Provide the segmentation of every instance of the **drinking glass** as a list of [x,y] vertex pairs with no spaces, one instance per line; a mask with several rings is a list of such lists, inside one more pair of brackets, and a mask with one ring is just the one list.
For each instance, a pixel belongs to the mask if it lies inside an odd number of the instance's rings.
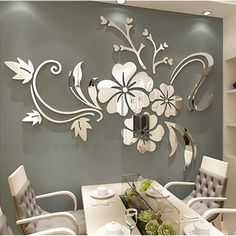
[[128,226],[130,230],[130,235],[131,235],[133,230],[135,227],[137,223],[138,217],[138,213],[137,209],[133,208],[129,208],[125,210],[125,217],[126,223]]

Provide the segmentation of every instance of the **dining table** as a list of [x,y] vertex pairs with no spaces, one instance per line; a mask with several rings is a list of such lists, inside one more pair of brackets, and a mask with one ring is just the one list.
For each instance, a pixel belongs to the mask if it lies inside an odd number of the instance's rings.
[[[83,206],[86,221],[87,235],[99,235],[98,231],[108,223],[113,221],[118,222],[122,225],[127,226],[125,219],[125,206],[121,200],[120,196],[124,190],[124,185],[128,185],[125,183],[109,183],[111,184],[87,185],[81,187]],[[207,224],[211,224],[197,213],[181,200],[165,188],[165,192],[168,196],[168,202],[177,208],[179,213],[178,226],[178,235],[185,235],[184,228],[188,225],[192,224],[197,221],[205,222]],[[98,199],[91,194],[101,185],[106,188],[112,190],[114,194],[112,197],[105,199]],[[225,235],[215,227],[211,225],[212,227],[209,235]],[[156,181],[153,181],[152,186],[155,188],[164,187]],[[142,235],[137,227],[132,231],[132,235]]]

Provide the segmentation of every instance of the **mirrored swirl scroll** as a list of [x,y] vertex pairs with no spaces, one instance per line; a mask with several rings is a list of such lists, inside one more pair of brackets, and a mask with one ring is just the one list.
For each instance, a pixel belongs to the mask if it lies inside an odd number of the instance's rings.
[[[62,67],[61,63],[55,60],[46,60],[36,67],[31,61],[26,62],[17,57],[17,62],[11,61],[6,61],[5,65],[15,73],[13,79],[22,81],[22,85],[29,85],[29,87],[35,108],[31,111],[27,113],[23,121],[32,123],[32,125],[41,124],[44,119],[57,124],[70,123],[75,136],[79,136],[83,141],[87,141],[88,137],[88,130],[92,129],[91,118],[94,117],[97,122],[101,121],[105,112],[112,115],[116,113],[123,119],[124,126],[121,129],[121,137],[124,144],[135,146],[140,153],[153,152],[162,140],[164,135],[168,134],[171,151],[168,157],[173,157],[176,152],[178,145],[178,139],[176,134],[179,134],[184,144],[184,155],[185,169],[189,166],[196,156],[197,150],[196,143],[188,128],[176,123],[168,121],[169,117],[177,116],[179,111],[182,107],[183,99],[180,94],[175,93],[174,83],[176,79],[181,79],[180,72],[188,65],[199,62],[202,66],[202,74],[199,81],[189,93],[186,104],[189,111],[194,112],[203,111],[209,107],[213,99],[213,94],[209,95],[209,100],[202,102],[200,106],[196,101],[196,96],[199,90],[206,80],[214,64],[214,60],[210,54],[203,52],[198,52],[187,56],[177,63],[169,77],[168,82],[161,81],[161,79],[155,76],[158,72],[158,67],[161,65],[172,67],[174,63],[174,58],[169,56],[159,57],[168,50],[168,46],[167,42],[156,43],[154,38],[146,27],[143,31],[142,36],[145,43],[141,42],[137,48],[131,36],[131,31],[134,27],[132,18],[128,18],[123,28],[119,27],[116,23],[109,20],[102,16],[100,16],[101,24],[107,29],[112,28],[124,37],[124,45],[113,44],[113,51],[121,53],[125,51],[135,55],[134,61],[128,61],[122,64],[116,63],[111,70],[111,77],[104,80],[95,77],[90,79],[87,85],[88,92],[84,93],[81,83],[83,79],[83,61],[78,62],[74,68],[68,71],[68,82],[71,93],[83,104],[86,105],[84,109],[69,111],[65,111],[54,108],[47,103],[40,94],[37,85],[37,81],[38,75],[43,67],[49,67],[52,74],[57,75],[62,72]],[[149,45],[153,50],[151,57],[152,61],[151,65],[147,65],[142,57],[142,51]],[[159,119],[161,116],[165,117],[164,122]],[[105,111],[102,107],[101,104],[105,104]],[[58,120],[58,113],[62,118]]]

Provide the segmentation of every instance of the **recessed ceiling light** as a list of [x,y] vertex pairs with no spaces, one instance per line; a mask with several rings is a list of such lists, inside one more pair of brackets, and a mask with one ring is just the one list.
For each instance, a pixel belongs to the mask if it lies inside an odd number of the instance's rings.
[[119,4],[125,4],[126,0],[117,0],[115,1]]
[[203,10],[202,15],[207,16],[211,15],[213,13],[210,11],[204,11]]

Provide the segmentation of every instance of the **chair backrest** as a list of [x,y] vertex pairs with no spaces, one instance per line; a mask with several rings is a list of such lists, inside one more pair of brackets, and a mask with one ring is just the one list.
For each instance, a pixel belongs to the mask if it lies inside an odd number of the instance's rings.
[[21,165],[8,177],[8,181],[11,193],[12,196],[16,196],[18,192],[22,189],[23,186],[27,181],[28,180],[26,175],[25,170],[23,165]]
[[228,170],[228,163],[223,161],[212,158],[207,156],[203,156],[203,157],[200,169],[205,170],[208,172],[212,172],[210,173],[217,175],[215,176],[220,176],[224,178],[227,178]]
[[[43,213],[43,210],[38,206],[36,202],[36,198],[33,190],[28,179],[27,178],[23,165],[22,165],[16,169],[8,178],[8,182],[9,184],[10,190],[13,200],[13,204],[15,212],[16,218],[17,220],[31,217],[39,215]],[[21,225],[20,228],[23,232],[25,234],[27,234],[28,230],[27,229],[28,225]],[[31,225],[30,227],[35,227]]]
[[[226,193],[227,179],[228,167],[228,163],[223,161],[212,158],[207,156],[203,156],[202,163],[195,181],[196,183],[194,194],[194,197],[224,197]],[[213,208],[217,207],[215,203],[217,202],[208,202],[207,205],[209,208]],[[219,203],[217,203],[218,207],[222,207],[223,206],[223,202]]]
[[8,225],[6,216],[2,213],[1,206],[0,209],[0,235],[13,235],[13,233],[11,229]]
[[[190,196],[193,197],[225,197],[227,184],[228,163],[223,161],[218,160],[210,157],[204,156],[203,157],[201,165],[201,166],[198,173],[196,177],[194,190],[191,192]],[[208,209],[219,208],[223,207],[224,203],[223,201],[210,201],[201,205],[204,209]],[[217,215],[216,215],[209,219],[208,220],[210,221],[214,219]]]

